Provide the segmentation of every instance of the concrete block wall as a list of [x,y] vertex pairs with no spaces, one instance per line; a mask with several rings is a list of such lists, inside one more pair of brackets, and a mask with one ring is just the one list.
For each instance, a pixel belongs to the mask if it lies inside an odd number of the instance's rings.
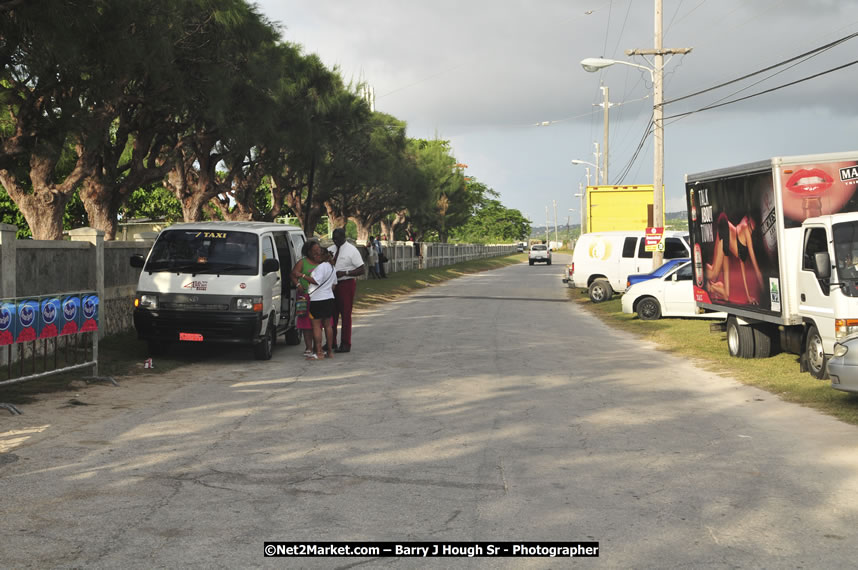
[[83,242],[28,240],[16,240],[17,258],[15,276],[17,296],[32,295],[42,295],[82,290],[95,288],[95,250],[91,244]]
[[[70,241],[15,240],[16,226],[0,223],[0,298],[21,297],[27,295],[42,295],[84,290],[96,290],[101,301],[101,336],[133,328],[133,300],[140,271],[130,266],[129,259],[132,254],[147,255],[157,234],[149,233],[133,236],[137,241],[104,241],[103,232],[90,228],[79,228],[70,232]],[[470,260],[515,253],[515,245],[477,245],[422,243],[389,241],[382,243],[387,257],[386,272],[391,273],[415,269],[439,267]],[[365,244],[358,244],[364,260],[368,256]]]
[[112,334],[133,328],[133,301],[139,276],[141,270],[130,266],[130,257],[135,254],[147,255],[154,241],[112,241],[104,243],[104,265],[105,269],[104,284],[105,291],[102,306],[103,321],[107,334]]

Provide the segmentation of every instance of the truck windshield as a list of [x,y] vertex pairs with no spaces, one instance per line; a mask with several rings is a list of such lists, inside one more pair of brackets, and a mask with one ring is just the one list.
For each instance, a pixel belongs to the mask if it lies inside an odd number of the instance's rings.
[[144,270],[152,272],[167,272],[203,274],[255,275],[258,271],[258,235],[246,232],[199,230],[165,230],[160,235],[154,245]]
[[845,222],[833,225],[835,259],[838,275],[838,281],[843,284],[841,288],[845,295],[858,298],[858,222]]

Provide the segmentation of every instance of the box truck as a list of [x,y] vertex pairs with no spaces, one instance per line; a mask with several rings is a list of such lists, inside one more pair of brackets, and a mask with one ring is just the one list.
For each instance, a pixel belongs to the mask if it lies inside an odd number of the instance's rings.
[[629,231],[639,230],[643,231],[650,226],[664,227],[664,215],[658,223],[653,222],[653,215],[654,185],[625,185],[623,186],[588,186],[586,190],[586,214],[587,220],[586,227],[588,232]]
[[858,153],[853,152],[784,157],[686,176],[686,194],[694,271],[694,293],[697,306],[729,314],[724,326],[730,355],[744,358],[767,357],[779,348],[800,355],[801,368],[817,378],[826,378],[826,363],[838,341],[858,331]]

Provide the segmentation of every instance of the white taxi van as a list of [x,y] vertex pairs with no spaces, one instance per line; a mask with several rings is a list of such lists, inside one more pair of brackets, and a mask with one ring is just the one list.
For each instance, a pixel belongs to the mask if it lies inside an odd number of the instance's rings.
[[131,257],[131,266],[141,268],[134,304],[134,324],[139,338],[148,341],[150,352],[159,354],[174,343],[231,343],[252,345],[256,359],[270,360],[277,335],[283,334],[287,344],[297,344],[300,340],[295,324],[296,291],[289,278],[289,272],[300,256],[305,237],[300,227],[261,222],[202,222],[174,224],[161,231],[147,257],[138,254]]

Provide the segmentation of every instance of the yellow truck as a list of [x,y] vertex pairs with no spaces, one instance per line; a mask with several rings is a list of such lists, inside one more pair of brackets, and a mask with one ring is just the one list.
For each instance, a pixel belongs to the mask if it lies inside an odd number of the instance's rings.
[[657,223],[653,223],[653,185],[632,185],[618,186],[602,185],[600,186],[588,186],[586,192],[586,213],[587,221],[586,228],[588,233],[612,231],[631,231],[644,230],[648,227],[664,227],[664,212],[661,220]]

